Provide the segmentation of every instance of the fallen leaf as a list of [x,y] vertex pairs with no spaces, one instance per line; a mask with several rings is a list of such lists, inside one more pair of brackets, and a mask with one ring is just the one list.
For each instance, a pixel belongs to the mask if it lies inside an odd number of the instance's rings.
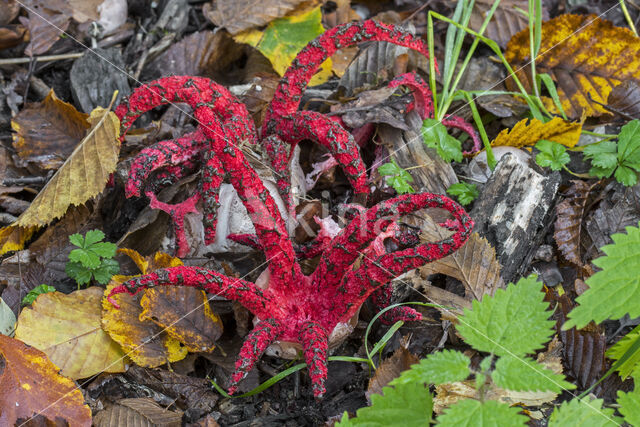
[[561,144],[568,147],[574,147],[577,143],[581,133],[582,123],[578,122],[568,122],[558,117],[556,117],[547,123],[543,123],[536,119],[524,119],[520,121],[511,129],[503,129],[491,143],[492,146],[511,146],[519,148],[535,145],[540,140],[547,140]]
[[247,109],[250,113],[258,129],[261,126],[267,106],[271,101],[273,97],[280,80],[279,76],[272,74],[259,74],[253,78],[252,85],[244,94],[239,97],[242,103],[246,105]]
[[44,353],[15,339],[0,334],[0,425],[7,426],[25,423],[32,417],[39,415],[44,416],[52,426],[61,421],[68,423],[68,425],[91,426],[91,411],[84,401],[83,395],[79,387],[70,379],[59,374],[59,368],[50,361]]
[[58,169],[73,151],[77,144],[84,136],[90,125],[87,121],[88,115],[78,111],[70,104],[60,100],[52,89],[42,102],[29,104],[18,113],[12,120],[11,125],[15,133],[13,137],[13,145],[21,161],[18,166],[25,167],[31,162],[44,169]]
[[20,4],[15,0],[0,0],[0,26],[6,25],[10,23],[19,15],[20,9]]
[[[309,42],[324,32],[321,21],[321,8],[317,7],[309,10],[305,10],[298,14],[293,14],[271,21],[264,31],[250,30],[234,35],[236,42],[248,44],[256,48],[269,59],[275,71],[282,76],[289,67],[297,54]],[[327,59],[320,67],[318,72],[314,75],[309,84],[311,86],[320,84],[326,81],[331,75],[332,64],[331,59]]]
[[140,303],[143,309],[139,320],[151,320],[166,331],[171,337],[183,343],[189,352],[211,352],[215,347],[215,343],[222,334],[223,328],[220,318],[212,312],[205,292],[191,287],[169,287],[152,288],[145,291]]
[[581,235],[584,212],[589,194],[598,182],[590,184],[581,180],[573,180],[569,189],[566,193],[564,200],[557,205],[557,214],[554,226],[554,238],[558,248],[566,260],[578,267],[583,267],[581,251]]
[[221,71],[243,56],[243,51],[225,31],[202,31],[190,34],[178,42],[173,44],[164,52],[145,67],[144,74],[145,79],[153,79],[168,75],[187,75],[208,77],[217,80]]
[[160,406],[152,398],[132,398],[128,399],[121,399],[115,404],[97,413],[94,419],[94,425],[100,427],[123,426],[122,425],[148,427],[156,426],[171,427],[180,427],[182,424],[182,413],[169,410]]
[[407,349],[408,345],[408,338],[404,337],[400,347],[394,352],[392,356],[382,361],[376,370],[374,375],[369,381],[368,387],[366,392],[367,400],[370,401],[370,394],[383,394],[382,388],[387,386],[392,380],[400,376],[402,372],[410,368],[410,366],[419,362],[418,356],[412,353]]
[[72,15],[74,20],[80,23],[83,23],[89,21],[97,21],[100,16],[97,9],[99,5],[104,1],[102,0],[67,0],[68,4],[72,11]]
[[26,32],[26,28],[22,25],[8,25],[0,27],[0,50],[9,48],[17,46],[23,42]]
[[66,212],[70,205],[80,205],[101,192],[107,182],[110,175],[115,169],[119,151],[119,121],[113,112],[99,107],[92,111],[88,119],[92,127],[88,133],[45,186],[38,194],[29,207],[12,226],[43,226],[60,217]]
[[73,379],[87,378],[102,372],[124,372],[127,360],[123,351],[101,328],[101,300],[104,290],[100,287],[90,287],[67,295],[59,292],[40,294],[31,307],[25,307],[19,315],[15,337],[45,353],[53,363],[60,367],[62,374]]
[[613,88],[608,97],[607,102],[607,106],[613,111],[621,115],[626,115],[626,119],[640,119],[640,87],[637,82],[631,80],[627,80]]
[[[528,10],[528,0],[502,0],[495,11],[483,35],[497,42],[500,47],[504,49],[513,35],[528,27],[529,21],[526,14]],[[475,31],[479,31],[486,17],[487,13],[491,8],[494,2],[490,0],[477,0],[474,4],[473,10],[470,18],[469,27]],[[542,7],[542,20],[545,21],[549,19],[549,13],[543,2]]]
[[20,22],[29,28],[30,42],[25,51],[26,56],[40,55],[46,53],[59,38],[62,33],[67,30],[70,23],[72,13],[71,9],[65,0],[27,0],[22,4],[28,12],[28,19],[24,17],[20,17]]
[[[115,295],[113,299],[121,306],[118,310],[105,298],[114,287],[136,276],[129,276],[115,275],[104,292],[102,319],[102,328],[127,351],[127,355],[138,365],[146,367],[156,367],[169,362],[173,362],[183,359],[188,353],[187,349],[179,342],[168,335],[166,331],[152,322],[139,318],[142,311],[140,304],[143,293],[134,296],[124,293]],[[128,249],[119,249],[118,252],[128,255],[135,263],[144,275],[158,268],[178,266],[183,264],[179,259],[160,252],[148,257],[143,257],[135,251]]]
[[2,298],[0,298],[0,334],[9,336],[13,334],[15,327],[16,317],[10,307],[6,304]]
[[252,28],[265,26],[275,19],[284,17],[287,13],[292,11],[306,0],[265,0],[258,2],[251,0],[218,0],[203,5],[203,12],[206,17],[217,26],[225,28],[230,34],[235,35],[241,32]]
[[0,229],[0,255],[4,255],[8,252],[22,249],[27,241],[33,236],[38,227],[19,227],[11,225],[10,226],[4,227]]
[[[564,110],[568,117],[575,119],[579,118],[584,114],[588,116],[599,116],[608,112],[599,103],[604,104],[613,87],[629,79],[640,83],[640,42],[628,28],[616,27],[609,21],[603,20],[594,15],[579,15],[563,14],[542,24],[540,52],[545,54],[536,59],[536,72],[549,74],[556,83],[558,95]],[[529,30],[525,29],[513,37],[508,43],[505,57],[511,65],[527,91],[531,94],[530,71],[528,64],[530,59]],[[546,106],[555,112],[552,100],[547,97],[542,97]],[[518,90],[512,79],[506,81],[509,90]]]

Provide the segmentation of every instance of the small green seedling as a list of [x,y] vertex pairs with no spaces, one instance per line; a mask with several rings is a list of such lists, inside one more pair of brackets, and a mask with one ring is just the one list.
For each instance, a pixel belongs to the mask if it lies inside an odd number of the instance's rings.
[[22,305],[25,306],[31,305],[36,299],[40,295],[46,293],[53,292],[57,291],[55,287],[45,284],[41,284],[30,291],[22,300]]
[[88,284],[93,277],[98,283],[104,284],[108,283],[112,276],[119,272],[119,265],[117,261],[112,259],[115,255],[117,248],[115,244],[108,242],[102,242],[105,236],[103,232],[99,230],[91,230],[86,233],[84,238],[79,234],[73,234],[69,238],[72,244],[80,248],[74,249],[69,253],[69,261],[66,265],[65,270],[68,276],[76,280],[79,289],[81,285]]
[[592,165],[590,174],[600,178],[609,178],[613,175],[617,181],[626,186],[633,186],[638,182],[637,172],[640,172],[640,120],[632,120],[621,128],[618,138],[618,142],[612,141],[607,141],[587,146],[584,150],[584,157],[590,160]]
[[387,176],[387,182],[391,187],[395,189],[398,194],[403,194],[416,192],[410,184],[413,180],[413,177],[405,170],[398,165],[392,158],[390,162],[378,167],[378,172],[383,176]]
[[437,153],[441,157],[447,162],[454,160],[458,162],[462,161],[463,156],[462,151],[461,142],[457,139],[449,135],[445,126],[436,119],[424,119],[421,131],[421,135],[426,146],[436,149]]
[[479,193],[477,189],[475,184],[471,184],[463,182],[459,182],[450,186],[447,190],[447,194],[454,196],[456,196],[458,201],[461,205],[465,206],[469,204],[478,197]]
[[566,151],[566,149],[563,145],[547,140],[540,140],[534,147],[540,151],[536,156],[536,163],[542,167],[549,167],[554,171],[558,171],[564,168],[569,163],[570,159],[569,155]]

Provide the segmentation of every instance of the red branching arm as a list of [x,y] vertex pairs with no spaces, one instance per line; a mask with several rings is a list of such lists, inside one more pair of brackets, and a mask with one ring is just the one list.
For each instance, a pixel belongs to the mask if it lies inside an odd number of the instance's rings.
[[299,335],[299,341],[302,345],[305,359],[311,380],[314,397],[321,398],[324,394],[326,390],[324,384],[327,377],[328,343],[328,333],[326,329],[317,323],[311,322],[307,322],[301,329]]
[[200,193],[197,192],[186,200],[177,204],[170,204],[159,201],[156,196],[151,190],[146,193],[150,200],[150,207],[153,209],[158,209],[164,211],[172,218],[174,226],[174,232],[176,243],[176,257],[183,257],[187,255],[189,251],[189,247],[184,226],[184,218],[187,213],[197,213],[196,204],[200,198]]
[[201,188],[203,203],[203,221],[205,236],[205,245],[214,244],[217,224],[217,213],[220,205],[219,200],[219,196],[220,188],[224,180],[225,172],[222,164],[212,151],[208,151],[205,155],[206,162],[203,168],[202,175]]
[[193,287],[239,302],[258,317],[267,318],[270,313],[269,305],[273,303],[269,290],[262,290],[253,283],[236,278],[231,278],[216,272],[202,268],[187,266],[180,266],[157,270],[151,273],[131,279],[124,283],[113,288],[107,298],[115,307],[119,306],[112,298],[115,294],[128,293],[133,296],[144,289],[162,285],[183,286]]
[[[422,314],[410,307],[404,306],[399,306],[389,310],[382,314],[380,320],[385,324],[389,325],[399,321],[417,321],[422,320]],[[371,301],[378,310],[381,310],[393,304],[393,287],[391,283],[387,283],[374,291],[371,297]]]
[[415,107],[422,120],[433,116],[433,104],[432,93],[428,85],[421,77],[414,72],[410,72],[401,75],[395,78],[389,83],[389,87],[394,88],[402,85],[409,87],[412,91],[414,102],[410,104],[407,109],[407,112],[412,111]]
[[473,142],[473,147],[471,151],[465,151],[462,153],[466,156],[471,155],[480,151],[482,144],[479,136],[476,130],[471,124],[466,122],[463,118],[458,116],[448,115],[442,120],[442,124],[450,128],[456,128],[468,134],[471,138]]
[[242,346],[237,359],[235,367],[235,371],[232,375],[229,390],[229,394],[234,394],[237,390],[237,384],[247,376],[248,372],[252,370],[255,364],[270,344],[274,342],[282,332],[281,323],[274,319],[267,319],[258,322],[254,328],[248,335]]

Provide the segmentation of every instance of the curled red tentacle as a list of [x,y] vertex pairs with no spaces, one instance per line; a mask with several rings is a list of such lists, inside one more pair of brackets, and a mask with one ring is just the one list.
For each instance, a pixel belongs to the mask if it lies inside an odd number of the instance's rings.
[[324,394],[326,390],[324,384],[327,374],[328,346],[328,331],[322,326],[313,322],[309,322],[304,325],[300,331],[299,340],[303,347],[303,352],[311,380],[313,393],[316,398],[321,398]]
[[473,142],[473,146],[472,150],[462,152],[466,156],[471,155],[479,151],[482,147],[482,143],[478,134],[474,127],[470,124],[465,121],[462,117],[449,115],[442,120],[442,124],[448,127],[452,128],[456,128],[465,132],[470,136]]
[[[399,306],[388,310],[380,316],[380,320],[385,324],[390,325],[398,321],[417,321],[422,320],[422,314],[410,307],[404,306]],[[393,303],[393,287],[390,282],[372,292],[372,302],[376,308],[381,309],[387,307]]]

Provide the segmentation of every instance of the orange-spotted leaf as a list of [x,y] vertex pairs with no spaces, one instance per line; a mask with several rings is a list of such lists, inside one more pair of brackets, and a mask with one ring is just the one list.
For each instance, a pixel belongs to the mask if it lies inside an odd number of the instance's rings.
[[491,143],[492,146],[511,146],[519,148],[526,146],[532,146],[541,140],[546,140],[558,143],[568,147],[574,147],[577,143],[579,139],[582,127],[582,122],[568,122],[558,117],[556,117],[545,124],[536,119],[524,119],[518,122],[511,130],[507,129],[502,130],[498,135]]
[[[536,60],[536,72],[549,74],[557,85],[557,91],[564,110],[569,117],[576,119],[581,117],[583,113],[589,116],[598,116],[608,113],[600,104],[606,104],[608,96],[613,87],[626,80],[634,80],[640,83],[640,40],[628,28],[616,27],[610,22],[599,18],[594,15],[578,15],[564,14],[542,24],[540,54]],[[527,89],[531,94],[530,68],[528,64],[530,60],[529,29],[525,29],[514,36],[508,43],[505,56]],[[545,105],[551,110],[556,110],[550,98],[544,98]],[[514,82],[508,79],[507,86],[510,90],[517,90]]]
[[169,335],[182,343],[192,352],[211,352],[215,346],[215,341],[222,335],[223,327],[220,318],[212,312],[205,292],[191,287],[171,287],[153,288],[146,290],[141,302],[143,310],[140,316],[141,320],[150,320],[165,329]]
[[44,353],[18,340],[0,334],[0,426],[21,425],[34,417],[43,417],[48,421],[47,425],[57,425],[60,421],[64,424],[78,426],[91,426],[91,411],[84,401],[83,395],[81,391],[72,380],[59,374],[59,368],[50,361]]
[[87,378],[102,372],[124,372],[128,361],[121,348],[101,327],[101,300],[104,290],[99,287],[90,287],[67,295],[59,292],[40,294],[31,307],[24,308],[18,318],[15,337],[45,353],[53,363],[60,367],[62,374],[73,379]]

